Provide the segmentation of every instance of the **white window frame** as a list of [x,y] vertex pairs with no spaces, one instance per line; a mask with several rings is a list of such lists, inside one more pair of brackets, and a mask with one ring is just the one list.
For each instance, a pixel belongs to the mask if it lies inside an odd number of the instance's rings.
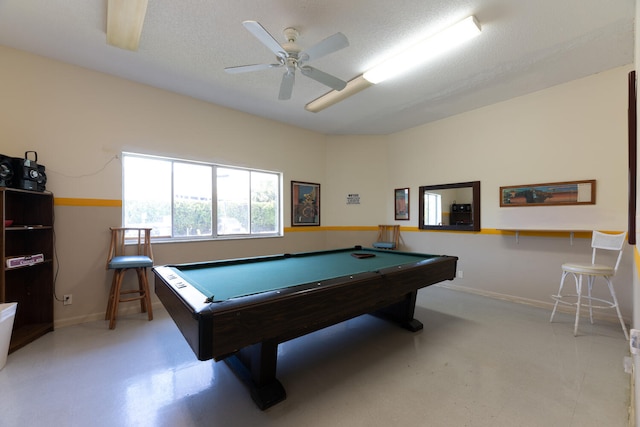
[[[200,166],[208,166],[212,168],[211,199],[211,221],[212,227],[211,234],[201,235],[175,236],[175,223],[174,214],[175,208],[173,166],[171,168],[171,228],[170,235],[159,235],[152,230],[152,241],[191,241],[214,240],[244,239],[274,237],[282,237],[284,225],[283,218],[283,176],[282,172],[225,165],[184,159],[150,155],[130,152],[122,152],[122,226],[128,226],[126,217],[127,211],[125,195],[125,185],[126,181],[125,158],[130,157],[171,162],[171,163],[190,164]],[[252,232],[251,227],[251,211],[252,201],[249,199],[249,217],[248,221],[249,231],[237,234],[218,234],[217,201],[217,168],[221,168],[265,174],[273,174],[277,179],[275,232]],[[251,180],[249,180],[249,193],[251,193]],[[136,223],[134,226],[145,226]]]

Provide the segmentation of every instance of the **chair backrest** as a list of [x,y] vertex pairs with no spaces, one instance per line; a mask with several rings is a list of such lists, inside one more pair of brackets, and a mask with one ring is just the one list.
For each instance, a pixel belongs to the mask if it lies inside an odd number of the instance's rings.
[[119,256],[138,255],[146,256],[153,260],[153,256],[151,244],[151,228],[119,227],[110,227],[111,233],[111,239],[110,246],[107,258],[107,269],[112,259]]
[[[398,225],[379,225],[378,233],[376,243],[386,244],[385,248],[395,249],[399,246],[400,226]],[[376,246],[381,247],[383,246],[373,244]]]
[[594,230],[592,236],[592,264],[596,264],[596,257],[599,249],[613,252],[617,252],[616,260],[614,268],[616,272],[620,263],[626,238],[626,232],[615,234],[608,234],[597,231]]

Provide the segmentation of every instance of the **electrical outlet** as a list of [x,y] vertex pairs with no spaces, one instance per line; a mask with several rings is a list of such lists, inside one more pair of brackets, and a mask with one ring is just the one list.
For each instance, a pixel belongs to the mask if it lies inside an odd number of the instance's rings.
[[458,278],[463,278],[464,276],[463,272],[462,270],[458,270],[456,276]]
[[71,305],[72,303],[72,294],[67,294],[63,296],[63,305]]
[[632,354],[636,355],[640,354],[640,330],[635,329],[631,329],[630,332],[630,350]]

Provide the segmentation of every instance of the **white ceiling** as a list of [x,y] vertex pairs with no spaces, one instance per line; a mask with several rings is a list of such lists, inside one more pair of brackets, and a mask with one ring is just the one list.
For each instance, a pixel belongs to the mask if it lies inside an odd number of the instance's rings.
[[[106,22],[107,0],[0,0],[0,44],[186,95],[226,107],[327,134],[388,134],[633,62],[633,37],[634,0],[231,0],[149,0],[138,52],[127,51],[106,44]],[[225,67],[274,61],[274,55],[242,26],[243,20],[257,20],[280,42],[285,27],[295,27],[301,33],[298,43],[304,49],[339,31],[347,36],[350,46],[310,64],[345,81],[356,77],[396,49],[469,16],[475,14],[482,27],[482,34],[459,48],[398,77],[367,89],[319,113],[304,110],[304,105],[330,90],[298,72],[292,98],[286,102],[277,100],[282,68],[234,75],[223,72]]]

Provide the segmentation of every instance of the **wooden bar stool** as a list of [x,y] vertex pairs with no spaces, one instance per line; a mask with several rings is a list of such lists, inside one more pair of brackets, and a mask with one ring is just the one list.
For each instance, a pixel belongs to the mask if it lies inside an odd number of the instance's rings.
[[[106,265],[106,269],[115,270],[109,295],[108,304],[104,320],[109,320],[109,329],[115,328],[119,302],[140,301],[141,312],[147,312],[149,322],[153,318],[147,272],[147,268],[153,266],[153,256],[150,241],[151,228],[111,227],[111,242]],[[135,270],[138,278],[138,289],[125,290],[121,289],[123,278],[127,270]],[[136,296],[127,296],[132,294]]]
[[380,249],[397,249],[399,245],[400,231],[400,225],[378,225],[378,234],[376,240],[377,241],[373,243],[373,247]]

